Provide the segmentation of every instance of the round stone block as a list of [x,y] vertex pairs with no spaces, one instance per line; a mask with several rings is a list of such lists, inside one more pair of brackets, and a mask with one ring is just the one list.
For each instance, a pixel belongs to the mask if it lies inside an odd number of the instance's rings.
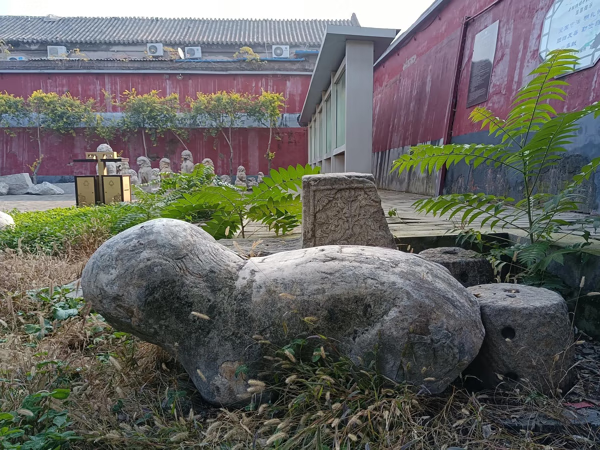
[[433,248],[421,251],[418,255],[426,260],[437,263],[447,268],[453,277],[466,287],[490,283],[493,282],[494,276],[492,265],[487,259],[477,252],[470,250],[466,250],[459,247],[442,247],[438,248]]
[[546,393],[557,392],[557,387],[564,392],[572,386],[571,368],[574,362],[573,339],[573,331],[568,315],[567,305],[561,295],[547,289],[511,284],[487,284],[467,288],[479,301],[486,335],[478,356],[467,370],[467,374],[475,376],[478,380],[477,384],[483,388],[494,388],[505,381],[507,386],[513,386],[516,380],[525,386]]

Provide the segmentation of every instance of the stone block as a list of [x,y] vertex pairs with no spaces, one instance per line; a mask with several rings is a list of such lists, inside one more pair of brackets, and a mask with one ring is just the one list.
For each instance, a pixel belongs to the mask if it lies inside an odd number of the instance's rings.
[[486,335],[480,353],[466,372],[479,378],[482,387],[492,389],[504,381],[506,386],[512,386],[516,380],[525,386],[546,393],[556,393],[559,387],[564,393],[572,386],[573,378],[571,368],[574,362],[573,335],[566,302],[558,293],[542,288],[511,284],[488,284],[467,288],[478,299]]
[[18,174],[14,174],[10,175],[0,176],[0,183],[6,183],[9,187],[8,195],[22,195],[26,194],[28,190],[33,184],[30,177],[28,173],[22,173]]
[[0,196],[3,196],[8,195],[9,190],[10,188],[8,184],[3,182],[0,182]]
[[302,178],[303,190],[303,248],[330,245],[357,245],[383,247],[397,249],[394,238],[387,224],[373,176],[369,174],[357,173],[335,173],[331,174],[308,175]]
[[437,263],[445,267],[449,270],[453,277],[466,287],[492,283],[494,279],[494,273],[491,263],[484,257],[475,251],[463,249],[459,247],[442,247],[438,248],[433,248],[422,251],[417,255],[429,261]]
[[34,195],[64,195],[64,190],[47,182],[42,183],[37,185],[33,185],[28,189],[27,194]]

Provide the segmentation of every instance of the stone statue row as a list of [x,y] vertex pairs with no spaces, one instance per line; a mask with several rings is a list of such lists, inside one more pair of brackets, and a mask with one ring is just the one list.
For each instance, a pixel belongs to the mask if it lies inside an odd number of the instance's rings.
[[[159,168],[152,168],[150,159],[144,156],[137,157],[138,172],[130,168],[128,160],[124,160],[118,163],[112,162],[106,163],[107,175],[130,175],[131,185],[148,184],[154,181],[160,181],[161,174],[173,173],[171,166],[171,161],[167,158],[162,158],[159,163]],[[259,171],[256,179],[247,177],[245,167],[240,165],[237,170],[235,185],[237,187],[249,189],[257,185],[263,181],[264,174]],[[182,161],[181,166],[180,173],[193,173],[195,167],[192,153],[188,150],[184,150],[181,154]],[[113,149],[107,144],[102,144],[97,147],[97,152],[108,152],[112,153]],[[204,166],[211,167],[214,174],[215,170],[213,161],[208,157],[201,161]],[[231,178],[227,175],[220,175],[219,178],[222,183],[232,184]]]

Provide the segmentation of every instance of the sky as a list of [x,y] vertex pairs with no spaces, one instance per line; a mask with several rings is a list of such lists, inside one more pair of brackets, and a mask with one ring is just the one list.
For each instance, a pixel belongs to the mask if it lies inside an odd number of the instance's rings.
[[162,17],[225,18],[263,18],[286,19],[349,19],[354,11],[362,26],[399,29],[406,30],[432,2],[432,0],[272,0],[103,0],[96,1],[82,0],[0,0],[0,15],[20,15],[43,16],[50,14],[61,16],[117,16]]

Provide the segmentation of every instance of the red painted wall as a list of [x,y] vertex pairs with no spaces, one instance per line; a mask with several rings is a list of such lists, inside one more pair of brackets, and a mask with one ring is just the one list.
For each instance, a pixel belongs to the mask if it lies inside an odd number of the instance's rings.
[[[264,74],[224,75],[220,74],[210,75],[183,74],[180,80],[176,74],[55,74],[0,74],[0,91],[6,91],[15,95],[26,97],[38,88],[46,92],[69,93],[76,97],[97,99],[108,113],[118,110],[105,98],[104,91],[115,96],[134,87],[140,94],[159,89],[163,95],[178,93],[182,102],[188,97],[195,97],[197,92],[215,92],[221,90],[260,94],[262,90],[280,93],[287,99],[284,113],[300,113],[309,87],[310,75],[274,75]],[[77,137],[45,135],[43,142],[45,158],[38,175],[57,176],[92,173],[84,164],[68,165],[73,159],[84,158],[84,151],[93,151],[102,141],[87,142],[79,132]],[[234,135],[235,166],[244,165],[249,175],[255,175],[258,171],[267,172],[267,162],[263,156],[268,146],[269,130],[265,128],[239,129]],[[12,137],[0,132],[0,175],[29,171],[28,167],[37,157],[37,142],[32,140],[26,130],[17,129],[17,136]],[[277,167],[307,163],[308,144],[306,130],[301,128],[285,128],[278,131],[279,140],[273,139],[272,148],[277,154],[271,165]],[[205,138],[202,130],[192,130],[187,146],[192,152],[197,163],[207,156],[214,160],[218,174],[229,173],[227,162],[229,149],[225,143],[217,140],[215,150],[213,138]],[[159,141],[156,147],[149,146],[149,156],[156,160],[169,156],[176,171],[179,167],[180,153],[184,148],[174,136],[169,135]],[[140,135],[125,142],[117,141],[109,143],[117,151],[123,151],[123,156],[130,158],[132,168],[136,169],[135,159],[145,153]],[[226,155],[219,159],[219,153]],[[153,165],[158,167],[157,160]]]
[[[87,141],[80,131],[76,136],[61,136],[47,135],[43,141],[43,153],[45,157],[38,174],[44,176],[93,174],[95,165],[87,163],[72,163],[73,159],[85,158],[85,151],[93,151],[102,141]],[[15,137],[0,132],[0,175],[30,171],[28,167],[38,158],[38,144],[25,129],[18,129]],[[263,157],[268,144],[268,130],[255,128],[236,130],[233,137],[234,147],[234,175],[238,165],[244,165],[249,175],[255,175],[260,171],[267,174],[267,160]],[[273,139],[271,149],[277,154],[271,164],[273,168],[307,163],[307,132],[305,128],[288,128],[277,131],[277,139]],[[207,157],[213,159],[217,174],[229,174],[229,146],[221,139],[205,138],[202,130],[192,130],[187,146],[194,156],[194,161],[198,162]],[[173,135],[165,135],[154,148],[147,138],[149,156],[153,167],[158,167],[158,160],[163,157],[171,158],[173,171],[178,171],[180,164],[180,154],[185,149]],[[136,158],[145,154],[141,134],[125,142],[117,141],[110,143],[114,150],[121,153],[122,157],[129,158],[131,167],[137,170]]]
[[182,102],[188,97],[195,97],[197,92],[210,93],[220,91],[231,91],[258,94],[263,90],[282,94],[287,100],[284,113],[300,113],[310,84],[310,73],[306,75],[271,75],[258,72],[255,74],[228,75],[224,74],[182,74],[179,80],[177,73],[165,74],[123,74],[113,73],[103,74],[99,73],[77,74],[49,73],[45,74],[32,73],[20,74],[0,73],[0,91],[6,91],[15,95],[25,97],[35,91],[40,89],[46,92],[56,92],[60,94],[69,92],[74,96],[82,98],[95,98],[105,107],[107,112],[113,112],[117,110],[111,103],[106,101],[103,91],[116,97],[124,91],[134,89],[143,94],[153,90],[158,90],[164,95],[178,93]]
[[[443,138],[449,116],[452,86],[457,62],[461,26],[466,16],[473,16],[493,4],[495,0],[453,0],[438,14],[426,20],[407,45],[395,51],[375,68],[374,79],[373,152],[380,152]],[[465,53],[460,73],[457,109],[452,135],[457,136],[479,131],[479,125],[471,123],[468,116],[473,108],[466,108],[466,102],[473,46],[475,35],[496,20],[500,20],[498,40],[489,98],[487,102],[477,106],[485,106],[501,117],[507,113],[515,93],[525,82],[528,74],[540,63],[539,46],[543,20],[553,0],[505,0],[499,2],[469,23],[466,36]],[[560,105],[560,109],[572,110],[591,103],[600,99],[599,65],[570,75],[564,79],[570,83],[568,102]],[[417,57],[411,65],[410,61],[413,56]]]

